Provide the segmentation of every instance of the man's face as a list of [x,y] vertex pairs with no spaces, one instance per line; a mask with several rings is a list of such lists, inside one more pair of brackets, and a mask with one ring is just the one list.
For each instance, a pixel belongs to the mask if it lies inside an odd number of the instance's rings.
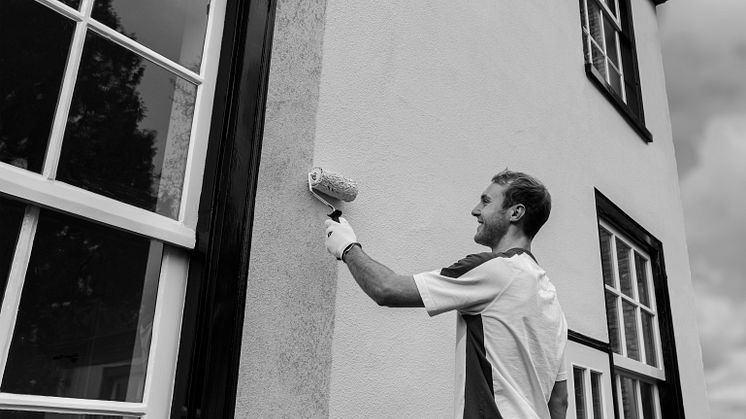
[[492,182],[483,193],[477,206],[472,210],[471,214],[476,217],[479,224],[474,239],[476,243],[490,247],[494,247],[502,238],[507,232],[510,225],[508,209],[502,209],[504,198],[503,192],[506,187]]

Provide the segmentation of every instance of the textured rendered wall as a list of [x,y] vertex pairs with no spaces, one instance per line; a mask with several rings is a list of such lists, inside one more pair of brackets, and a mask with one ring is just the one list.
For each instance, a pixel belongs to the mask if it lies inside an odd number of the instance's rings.
[[324,247],[318,245],[322,235],[317,225],[325,217],[322,209],[309,199],[305,178],[311,165],[321,63],[321,49],[326,1],[322,0],[290,1],[280,0],[277,7],[262,153],[251,250],[246,314],[235,418],[328,417],[329,384],[336,281],[336,261],[328,259]]
[[485,250],[471,242],[476,225],[469,212],[493,174],[506,167],[535,174],[545,182],[554,196],[553,216],[535,241],[534,252],[557,286],[572,329],[607,341],[594,197],[595,186],[664,243],[687,417],[707,417],[704,386],[693,303],[654,7],[649,0],[632,0],[646,117],[655,142],[646,145],[584,75],[578,2],[485,0],[455,3],[441,0],[396,2],[285,0],[278,7],[252,251],[237,417],[412,417],[416,418],[449,417],[452,411],[455,323],[453,313],[429,319],[423,310],[379,308],[361,292],[345,268],[325,253],[321,237],[324,209],[305,192],[305,172],[315,164],[347,175],[361,182],[359,199],[342,207],[368,253],[403,274],[442,267],[469,253]]
[[[402,274],[442,267],[471,252],[483,250],[471,242],[476,225],[469,213],[492,175],[506,166],[532,173],[545,181],[554,197],[554,214],[535,242],[534,252],[556,284],[573,330],[607,341],[594,197],[595,186],[664,243],[687,416],[706,417],[704,385],[696,330],[690,279],[654,7],[649,0],[632,0],[647,123],[655,141],[646,145],[584,75],[578,1],[485,1],[453,2],[439,0],[398,2],[328,1],[313,162],[361,181],[360,197],[344,208],[366,251]],[[339,264],[331,378],[330,416],[335,417],[448,417],[452,408],[454,317],[450,315],[429,319],[423,311],[378,308],[359,290],[343,265]]]

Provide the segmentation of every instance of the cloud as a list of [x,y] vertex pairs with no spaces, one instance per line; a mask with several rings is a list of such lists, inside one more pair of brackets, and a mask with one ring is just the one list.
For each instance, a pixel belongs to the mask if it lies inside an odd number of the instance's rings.
[[742,77],[746,66],[746,31],[742,30],[743,21],[746,16],[746,2],[739,0],[679,0],[659,6],[662,48],[670,110],[678,160],[681,173],[686,173],[696,162],[697,143],[703,133],[703,128],[709,119],[726,112],[746,111],[746,83]]
[[746,409],[746,349],[746,259],[746,187],[746,116],[730,115],[709,118],[703,134],[698,140],[696,164],[681,178],[681,191],[684,210],[693,281],[697,299],[701,344],[712,417],[719,419],[740,419]]
[[[697,164],[681,179],[681,191],[686,221],[687,237],[695,280],[706,280],[722,294],[743,302],[746,295],[746,223],[744,211],[746,207],[746,116],[730,116],[713,118],[707,126],[704,137],[700,139]],[[723,273],[719,276],[709,275],[712,268]],[[719,283],[712,282],[719,277]]]
[[743,76],[746,65],[746,31],[742,30],[746,13],[746,0],[676,0],[658,7],[663,56],[674,139],[679,170],[693,280],[698,299],[698,313],[704,366],[711,407],[711,416],[716,419],[734,419],[743,417],[746,406],[746,301],[746,179],[746,80]]

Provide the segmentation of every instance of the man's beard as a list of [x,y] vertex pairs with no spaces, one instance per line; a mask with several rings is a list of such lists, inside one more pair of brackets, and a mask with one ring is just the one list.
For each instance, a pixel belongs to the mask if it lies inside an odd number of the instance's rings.
[[497,222],[485,223],[480,224],[481,228],[477,232],[474,237],[474,241],[478,244],[493,248],[498,244],[500,240],[504,237],[508,230],[510,223],[502,218],[500,218]]

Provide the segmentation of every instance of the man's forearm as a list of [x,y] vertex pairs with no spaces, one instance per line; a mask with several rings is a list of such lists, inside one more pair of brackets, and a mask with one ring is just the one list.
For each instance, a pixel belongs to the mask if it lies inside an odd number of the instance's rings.
[[565,419],[568,405],[567,380],[556,382],[552,390],[548,404],[551,419]]
[[353,246],[344,256],[344,261],[347,265],[352,275],[362,290],[378,304],[393,307],[422,307],[423,303],[412,276],[399,275],[384,265],[376,261],[369,256],[358,246]]

